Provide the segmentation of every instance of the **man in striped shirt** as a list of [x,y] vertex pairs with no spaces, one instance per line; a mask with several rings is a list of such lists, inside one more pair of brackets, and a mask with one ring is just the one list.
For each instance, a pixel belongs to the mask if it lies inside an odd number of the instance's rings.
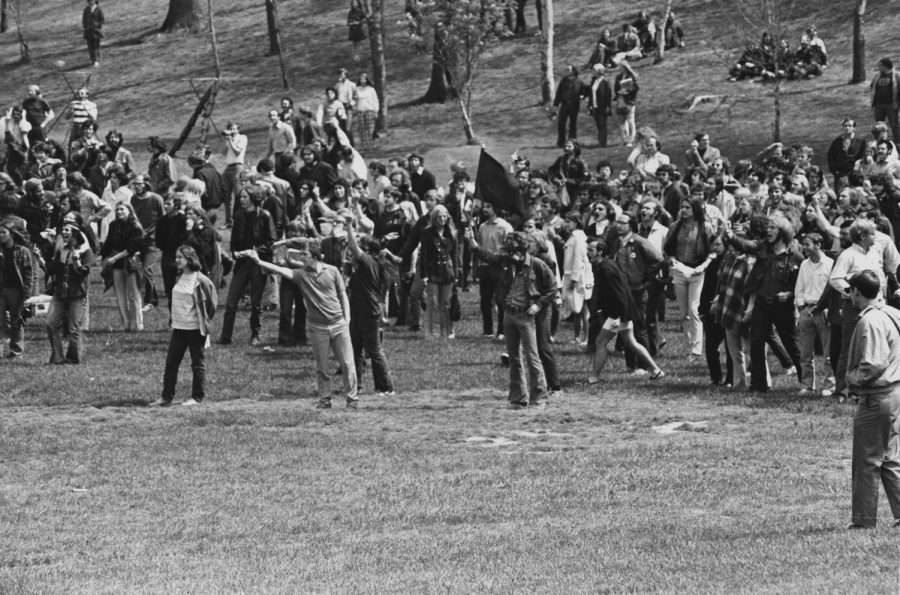
[[83,123],[89,120],[97,121],[98,112],[96,104],[88,99],[89,93],[87,89],[83,87],[76,92],[76,98],[71,101],[67,108],[66,115],[71,121],[70,142],[81,138],[82,134]]

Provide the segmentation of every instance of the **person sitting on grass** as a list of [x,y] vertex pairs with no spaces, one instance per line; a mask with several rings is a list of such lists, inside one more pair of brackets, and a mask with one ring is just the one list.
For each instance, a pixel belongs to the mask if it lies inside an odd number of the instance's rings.
[[625,349],[629,349],[638,357],[638,364],[650,372],[650,379],[657,380],[665,375],[644,347],[635,340],[632,320],[637,314],[636,306],[624,280],[622,272],[614,262],[606,257],[606,244],[594,241],[588,245],[589,256],[594,264],[595,287],[591,300],[591,310],[603,319],[602,327],[597,338],[592,370],[587,382],[591,385],[599,383],[600,375],[608,360],[608,345],[618,336],[621,340]]
[[183,403],[184,407],[200,404],[205,399],[205,362],[204,351],[209,343],[210,327],[211,321],[216,311],[218,300],[216,289],[212,281],[200,272],[201,264],[197,252],[189,246],[181,246],[175,254],[175,266],[181,273],[172,291],[170,322],[172,333],[166,358],[161,398],[151,405],[166,407],[171,405],[174,398],[179,368],[186,350],[190,350],[191,366],[193,376],[191,397]]

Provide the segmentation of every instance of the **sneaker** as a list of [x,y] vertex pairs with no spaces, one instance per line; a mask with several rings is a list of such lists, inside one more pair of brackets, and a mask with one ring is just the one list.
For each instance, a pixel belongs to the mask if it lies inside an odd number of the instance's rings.
[[158,399],[146,405],[149,407],[170,407],[173,402],[162,399]]
[[502,353],[500,357],[501,363],[504,366],[509,366],[509,355],[506,353]]
[[390,391],[380,391],[375,394],[376,397],[388,397],[397,395],[396,391],[392,390]]
[[250,338],[250,345],[253,346],[257,346],[260,344],[260,340],[257,335]]
[[537,410],[546,409],[549,404],[546,400],[538,401],[533,403],[529,403],[528,408],[531,410]]
[[501,342],[506,340],[504,334],[501,333],[496,336],[496,340]]
[[316,409],[331,409],[332,405],[330,401],[318,401],[315,406]]
[[198,405],[200,404],[200,401],[195,400],[194,398],[190,398],[182,403],[182,406],[188,407]]
[[153,309],[154,308],[153,304],[147,304],[142,307],[142,312],[147,312]]
[[483,337],[486,338],[490,339],[494,337],[494,334],[492,333],[487,333],[483,334]]
[[447,337],[447,339],[451,340],[456,339],[455,331],[454,333],[450,333]]
[[827,398],[831,397],[834,393],[833,389],[829,388],[825,388],[820,392],[821,396]]
[[639,376],[644,376],[648,374],[648,371],[640,368],[636,368],[628,373],[632,376],[641,377]]
[[795,366],[790,366],[790,367],[784,370],[784,375],[787,376],[796,375],[797,371]]

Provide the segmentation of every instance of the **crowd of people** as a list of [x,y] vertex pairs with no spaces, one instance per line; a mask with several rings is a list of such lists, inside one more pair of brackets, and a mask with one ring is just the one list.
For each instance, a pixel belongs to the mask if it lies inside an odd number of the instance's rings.
[[815,25],[810,25],[801,36],[797,49],[792,49],[787,39],[775,40],[767,31],[763,34],[759,43],[746,48],[739,58],[729,70],[729,80],[733,82],[746,79],[769,81],[777,78],[791,80],[807,79],[821,75],[828,64],[828,57],[824,41],[819,36]]

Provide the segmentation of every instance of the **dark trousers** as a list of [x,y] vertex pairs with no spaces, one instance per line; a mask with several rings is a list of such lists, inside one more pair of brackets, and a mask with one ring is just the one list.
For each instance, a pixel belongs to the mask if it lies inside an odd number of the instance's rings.
[[[228,289],[225,311],[220,341],[225,342],[231,342],[238,305],[248,285],[250,286],[251,315],[250,317],[251,337],[258,337],[260,326],[261,304],[263,291],[266,277],[259,265],[247,258],[237,259],[234,265],[231,282]],[[289,284],[293,281],[284,280]]]
[[796,340],[796,336],[793,301],[767,303],[765,298],[758,295],[751,319],[751,388],[758,390],[768,390],[768,384],[766,374],[765,347],[767,338],[773,326],[784,346],[793,364],[797,369],[798,379],[802,380],[801,373],[799,349]]
[[516,0],[515,18],[516,16],[514,33],[518,35],[525,32],[527,28],[524,11],[525,11],[526,0]]
[[558,368],[557,364],[550,340],[550,323],[552,315],[552,308],[549,306],[544,306],[535,317],[536,335],[538,354],[542,364],[546,378],[548,389],[552,391],[560,390],[561,386],[560,384]]
[[192,398],[198,402],[203,400],[205,396],[205,361],[204,348],[207,338],[198,330],[191,330],[173,329],[166,358],[163,382],[162,400],[170,403],[174,398],[178,375],[178,371],[186,350],[190,350],[192,377]]
[[830,365],[833,375],[837,377],[839,363],[842,345],[842,325],[839,323],[835,324],[830,324],[830,338],[829,351]]
[[608,131],[608,115],[604,109],[597,109],[594,114],[594,118],[597,129],[599,147],[607,147]]
[[[500,270],[493,268],[483,268],[479,274],[480,307],[483,321],[483,333],[486,335],[492,335],[494,331],[493,322],[493,310],[495,303],[495,298],[498,282],[500,275]],[[502,331],[504,316],[502,307],[498,307],[498,320],[497,327],[498,331]]]
[[98,35],[89,35],[85,37],[90,60],[92,63],[100,61],[101,55],[101,37]]
[[171,313],[172,292],[178,276],[178,270],[173,260],[163,259],[161,263],[161,273],[163,281],[165,297],[166,295],[169,310]]
[[[649,350],[648,331],[646,321],[646,310],[647,306],[645,290],[631,290],[635,306],[634,315],[632,319],[633,325],[633,332],[636,342]],[[625,349],[625,356],[626,366],[629,370],[633,370],[638,367],[637,356],[629,349]]]
[[24,320],[22,315],[24,307],[25,297],[21,288],[5,288],[0,291],[0,326],[5,326],[10,337],[9,349],[12,354],[22,355],[24,348]]
[[[564,103],[559,106],[558,119],[558,135],[557,146],[562,148],[567,140],[577,138],[577,120],[579,108],[578,105],[570,106]],[[568,138],[566,134],[568,128]]]
[[662,340],[658,324],[660,320],[660,309],[664,312],[665,304],[665,280],[659,280],[655,279],[650,281],[647,292],[646,316],[645,320],[647,332],[647,338],[648,342],[647,347],[651,356],[656,357],[658,354]]
[[286,346],[303,345],[307,343],[306,332],[306,309],[301,290],[298,286],[288,279],[282,279],[279,288],[279,309],[280,307],[278,338],[278,344]]
[[371,361],[374,387],[377,392],[393,392],[393,386],[387,360],[381,342],[380,316],[370,317],[351,315],[349,329],[357,376],[358,384],[363,374],[366,356]]
[[725,342],[726,333],[724,328],[720,325],[711,320],[704,320],[703,324],[705,339],[705,355],[712,382],[717,383],[733,384],[733,369],[731,356],[726,343],[726,372],[723,379],[721,363],[719,356],[719,346]]

